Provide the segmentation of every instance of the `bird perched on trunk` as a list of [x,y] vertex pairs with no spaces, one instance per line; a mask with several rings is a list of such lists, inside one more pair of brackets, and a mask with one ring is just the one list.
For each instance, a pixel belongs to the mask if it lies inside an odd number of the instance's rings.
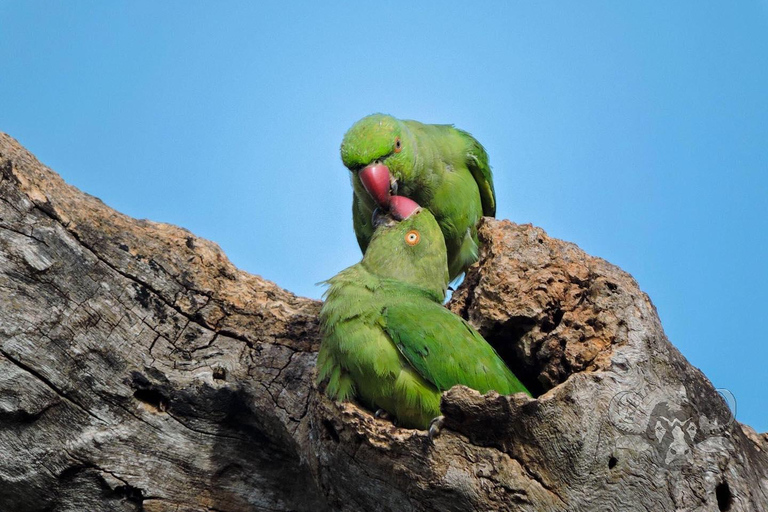
[[323,337],[317,363],[319,383],[327,379],[326,394],[333,399],[342,401],[356,398],[373,410],[381,409],[394,416],[400,426],[425,429],[439,415],[440,393],[457,384],[462,384],[484,393],[492,389],[504,394],[528,392],[490,345],[464,320],[442,306],[448,282],[445,242],[433,214],[405,197],[396,196],[391,199],[389,216],[377,215],[376,228],[361,262],[346,269],[327,281],[329,285],[320,315]]
[[410,120],[400,120],[384,114],[373,114],[362,119],[353,125],[344,136],[341,146],[341,155],[344,165],[352,172],[353,198],[353,224],[360,248],[364,253],[373,235],[372,214],[378,205],[387,208],[387,202],[392,195],[406,196],[431,211],[437,220],[445,239],[450,281],[454,280],[478,259],[477,223],[481,216],[495,216],[496,204],[492,175],[486,152],[480,143],[469,134],[450,125],[429,125]]

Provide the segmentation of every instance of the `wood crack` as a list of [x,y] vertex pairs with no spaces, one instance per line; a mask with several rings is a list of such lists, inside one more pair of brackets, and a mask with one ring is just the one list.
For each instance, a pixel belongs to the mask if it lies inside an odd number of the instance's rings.
[[9,361],[47,386],[51,390],[66,401],[93,418],[99,422],[105,424],[109,423],[92,412],[87,408],[62,391],[48,379],[31,367],[23,363],[19,360],[13,357],[4,350],[0,349],[0,353]]

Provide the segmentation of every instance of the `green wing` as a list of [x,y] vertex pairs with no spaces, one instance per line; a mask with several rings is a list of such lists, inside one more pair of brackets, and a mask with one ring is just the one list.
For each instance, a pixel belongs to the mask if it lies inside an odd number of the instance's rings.
[[468,133],[461,130],[457,130],[467,139],[468,145],[466,160],[466,164],[474,178],[479,188],[484,216],[494,217],[496,213],[496,201],[492,173],[488,160],[488,156],[482,145]]
[[490,390],[495,390],[502,394],[510,394],[522,391],[531,395],[509,369],[491,346],[464,320],[436,303],[405,301],[387,307],[383,312],[384,328],[402,354],[424,379],[435,385],[441,392],[457,384],[462,384],[484,393]]

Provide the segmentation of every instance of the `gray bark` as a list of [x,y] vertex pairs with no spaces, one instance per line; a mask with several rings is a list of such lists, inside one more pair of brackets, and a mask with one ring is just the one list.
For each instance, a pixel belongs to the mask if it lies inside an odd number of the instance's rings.
[[539,397],[484,395],[458,386],[443,395],[445,428],[432,444],[424,431],[401,429],[351,403],[331,403],[314,385],[314,363],[319,342],[317,301],[298,297],[261,278],[236,269],[216,245],[171,225],[127,218],[67,184],[6,135],[0,134],[0,454],[0,511],[29,511],[492,510],[768,510],[768,438],[734,421],[725,398],[667,341],[651,302],[627,273],[535,228],[487,218],[482,225],[483,255],[449,305],[476,325]]

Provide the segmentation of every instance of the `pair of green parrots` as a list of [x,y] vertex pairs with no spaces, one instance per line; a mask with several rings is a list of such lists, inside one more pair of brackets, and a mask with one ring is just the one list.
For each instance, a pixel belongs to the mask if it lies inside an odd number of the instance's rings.
[[478,259],[477,223],[482,215],[495,215],[495,195],[486,150],[470,135],[449,125],[427,125],[375,113],[357,122],[345,135],[341,147],[342,162],[351,172],[353,191],[353,226],[364,256],[361,262],[346,269],[327,281],[329,286],[320,315],[323,335],[318,361],[318,382],[327,380],[326,395],[337,400],[357,399],[373,410],[382,410],[392,415],[399,426],[426,429],[439,414],[440,393],[460,383],[484,393],[492,389],[503,394],[528,392],[495,351],[470,324],[443,306],[448,284]]

